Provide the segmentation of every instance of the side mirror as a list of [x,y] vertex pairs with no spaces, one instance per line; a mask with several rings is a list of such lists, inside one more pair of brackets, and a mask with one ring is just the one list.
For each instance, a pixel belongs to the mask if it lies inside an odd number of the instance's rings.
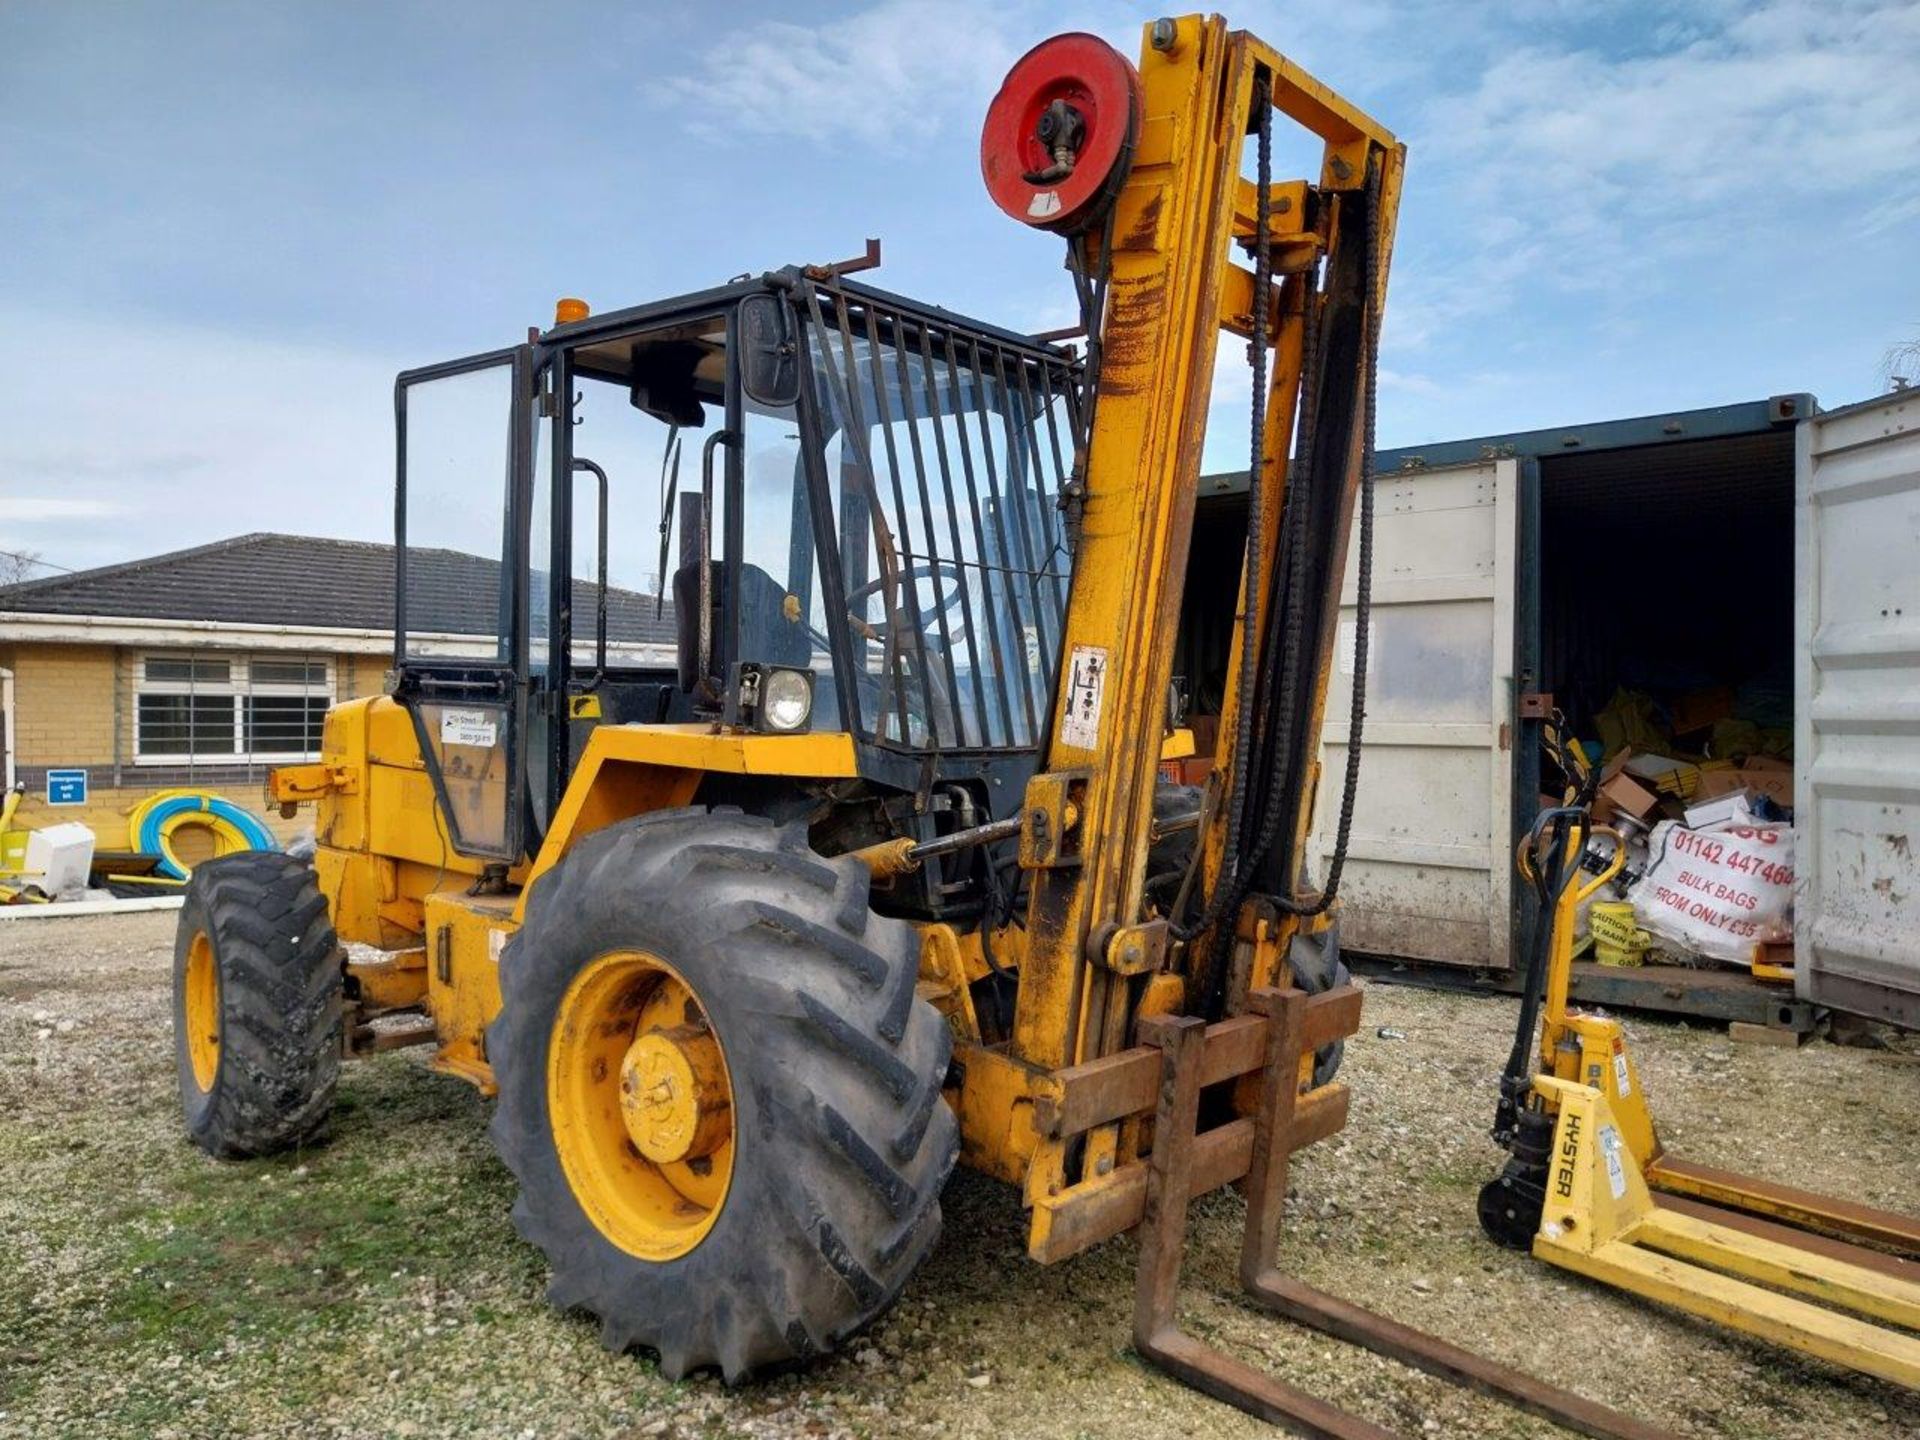
[[799,394],[799,365],[790,306],[774,295],[753,295],[743,300],[738,307],[738,332],[742,386],[749,400],[777,409],[794,404]]

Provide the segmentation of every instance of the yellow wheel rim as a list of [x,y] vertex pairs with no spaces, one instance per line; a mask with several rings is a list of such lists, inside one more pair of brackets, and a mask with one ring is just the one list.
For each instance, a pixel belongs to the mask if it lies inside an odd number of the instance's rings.
[[731,1086],[722,1049],[694,992],[668,963],[644,951],[615,951],[596,957],[573,979],[556,1012],[548,1061],[548,1112],[558,1156],[575,1198],[602,1234],[626,1252],[649,1261],[668,1261],[694,1250],[719,1217],[730,1183],[735,1137]]
[[220,984],[210,936],[204,931],[196,931],[190,940],[184,980],[184,1022],[190,1063],[196,1086],[203,1092],[211,1090],[218,1070],[220,1047]]

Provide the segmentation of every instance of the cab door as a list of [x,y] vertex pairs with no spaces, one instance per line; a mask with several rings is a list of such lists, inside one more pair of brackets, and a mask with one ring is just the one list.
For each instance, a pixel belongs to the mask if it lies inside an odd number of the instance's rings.
[[535,412],[536,372],[530,347],[523,346],[404,373],[396,381],[396,618],[393,692],[409,712],[431,777],[443,835],[452,850],[471,856],[514,862],[522,854],[521,751],[525,732],[529,586],[527,569],[530,483],[538,434]]

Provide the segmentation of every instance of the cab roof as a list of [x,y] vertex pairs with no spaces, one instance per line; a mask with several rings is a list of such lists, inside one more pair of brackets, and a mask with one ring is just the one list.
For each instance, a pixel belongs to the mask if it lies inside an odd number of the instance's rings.
[[767,293],[788,294],[811,279],[829,293],[836,289],[853,298],[869,301],[908,317],[972,333],[1004,345],[1058,361],[1071,361],[1077,357],[1071,348],[1046,342],[1029,335],[839,276],[822,278],[801,267],[793,267],[737,278],[721,286],[635,306],[605,312],[548,329],[540,334],[540,343],[549,346],[572,346],[602,334],[612,334],[684,314],[721,308],[749,295]]

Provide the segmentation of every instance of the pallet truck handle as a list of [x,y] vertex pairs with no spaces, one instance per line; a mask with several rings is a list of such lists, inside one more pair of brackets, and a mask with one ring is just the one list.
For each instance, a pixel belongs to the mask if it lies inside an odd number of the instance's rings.
[[1593,838],[1606,837],[1613,841],[1613,850],[1607,863],[1591,880],[1573,891],[1572,903],[1575,908],[1584,903],[1615,878],[1624,867],[1627,855],[1625,838],[1615,827],[1597,824],[1581,836],[1583,843],[1580,848],[1582,855]]

